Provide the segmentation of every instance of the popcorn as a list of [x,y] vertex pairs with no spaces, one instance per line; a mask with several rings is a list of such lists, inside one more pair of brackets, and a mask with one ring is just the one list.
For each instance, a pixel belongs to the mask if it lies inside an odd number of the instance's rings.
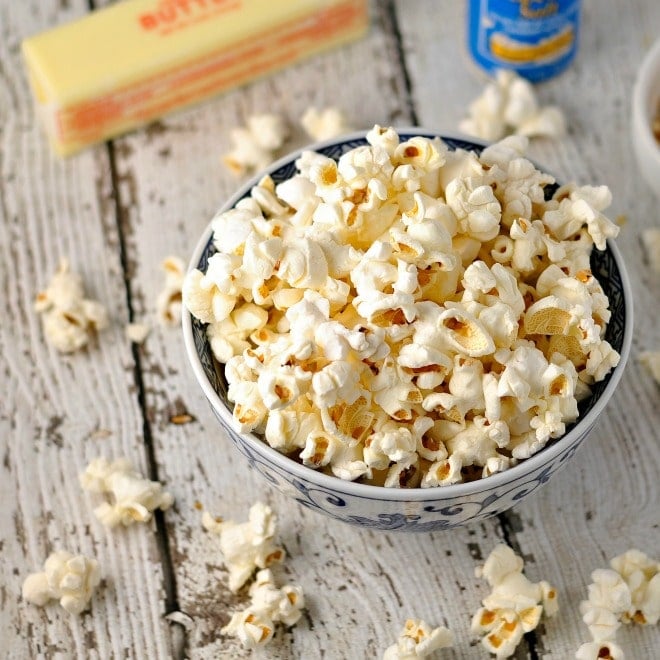
[[167,510],[173,503],[173,496],[162,489],[160,482],[145,479],[133,468],[127,459],[121,458],[111,463],[104,458],[99,458],[91,462],[79,477],[82,488],[91,492],[107,494],[111,501],[105,502],[94,509],[95,516],[104,524],[110,527],[114,527],[120,524],[127,526],[137,522],[148,522],[156,509]]
[[509,132],[527,136],[562,137],[566,131],[565,118],[560,109],[554,106],[540,107],[532,84],[511,70],[499,70],[494,80],[488,83],[480,96],[470,104],[468,110],[469,116],[460,122],[458,130],[491,141],[500,139]]
[[543,612],[548,616],[553,616],[558,612],[556,590],[546,582],[533,583],[522,573],[524,561],[503,543],[494,548],[483,566],[476,569],[475,573],[477,577],[484,577],[492,588],[491,594],[482,600],[483,607],[476,612],[472,621],[472,632],[483,633],[482,645],[499,659],[512,656],[524,633],[529,632],[537,627]]
[[66,551],[58,551],[52,553],[44,563],[44,571],[31,574],[25,579],[22,589],[22,595],[24,599],[37,605],[43,606],[53,599],[59,600],[60,604],[64,609],[73,614],[79,614],[87,608],[94,592],[101,580],[97,562],[82,555],[73,555]]
[[597,641],[586,643],[580,646],[575,657],[579,660],[623,660],[625,656],[622,650],[617,644],[610,640],[606,641],[598,642]]
[[288,132],[283,118],[274,114],[262,114],[248,117],[246,128],[234,128],[230,133],[232,149],[221,158],[230,171],[237,176],[242,176],[250,171],[264,169],[274,160],[274,152],[281,147],[287,136]]
[[448,629],[441,626],[433,629],[424,621],[420,619],[407,619],[396,643],[386,649],[383,656],[383,660],[414,660],[420,658],[426,658],[439,649],[452,647],[454,643],[454,634]]
[[82,280],[79,275],[71,272],[68,260],[63,259],[47,288],[36,296],[35,310],[42,314],[42,323],[46,338],[60,352],[71,353],[87,345],[92,335],[108,325],[107,313],[104,307],[96,301],[85,298]]
[[301,123],[304,129],[311,138],[318,141],[324,140],[339,136],[352,130],[345,116],[340,109],[334,107],[330,107],[320,110],[313,106],[306,110],[301,119]]
[[250,586],[249,593],[252,601],[246,610],[235,612],[228,624],[221,629],[222,634],[236,636],[246,648],[252,649],[266,645],[272,638],[274,630],[274,624],[280,622],[287,626],[293,626],[300,618],[305,605],[303,591],[299,586],[291,585],[285,585],[279,589],[275,584],[272,573],[268,568],[257,572],[255,582]]
[[141,323],[129,323],[125,328],[125,334],[128,340],[132,342],[132,343],[141,344],[145,341],[151,329],[148,325]]
[[[229,587],[232,592],[237,592],[247,581],[257,568],[264,569],[284,558],[284,550],[274,544],[277,518],[270,507],[258,501],[250,509],[247,523],[238,523],[214,519],[208,512],[203,512],[202,525],[209,531],[220,536],[220,548],[226,566],[229,572]],[[250,624],[255,621],[243,621]]]
[[660,351],[647,351],[640,353],[639,358],[640,361],[649,371],[656,383],[660,384]]
[[653,228],[642,231],[642,243],[646,252],[649,264],[653,272],[657,274],[660,273],[660,228]]
[[624,654],[620,647],[613,642],[621,623],[635,623],[645,625],[656,625],[660,619],[660,562],[651,559],[640,550],[632,549],[610,560],[610,569],[598,569],[592,572],[592,583],[588,588],[588,599],[580,603],[580,610],[583,615],[583,621],[588,626],[593,642],[583,644],[578,650],[576,658],[623,658]]
[[[590,253],[615,234],[602,212],[611,200],[607,187],[564,185],[546,202],[545,191],[554,180],[524,157],[528,138],[512,135],[477,154],[465,151],[449,151],[440,140],[415,136],[402,141],[393,129],[376,126],[367,135],[368,144],[345,152],[338,161],[310,151],[301,152],[294,176],[277,184],[267,175],[234,208],[213,218],[213,252],[205,272],[193,269],[186,277],[182,297],[190,312],[204,323],[214,357],[224,364],[234,423],[239,431],[261,433],[268,444],[314,468],[341,478],[396,487],[436,486],[489,476],[537,453],[578,417],[577,401],[590,394],[589,384],[606,377],[620,357],[603,338],[610,315],[607,298],[590,269]],[[504,102],[508,121],[531,121],[529,88],[511,83],[519,96]]]
[[620,361],[620,356],[607,341],[602,341],[589,352],[583,378],[588,383],[597,382],[603,379]]
[[273,636],[274,628],[273,622],[263,615],[248,608],[248,609],[234,613],[229,623],[220,630],[222,634],[234,636],[238,638],[245,648],[252,649],[264,646],[269,643]]
[[181,320],[182,288],[184,283],[185,264],[180,258],[173,256],[169,256],[163,260],[161,266],[165,273],[165,282],[164,287],[158,296],[156,301],[158,318],[162,325],[169,326],[175,326],[179,324]]
[[207,331],[212,351],[217,360],[226,363],[234,356],[238,355],[251,346],[248,337],[266,326],[268,319],[268,313],[262,308],[250,303],[246,303],[238,308],[232,310],[227,318],[209,325]]
[[450,181],[445,190],[446,202],[458,219],[460,232],[480,241],[488,241],[494,239],[498,234],[501,215],[501,207],[499,202],[496,198],[491,187],[487,185],[475,185],[473,179],[457,179]]

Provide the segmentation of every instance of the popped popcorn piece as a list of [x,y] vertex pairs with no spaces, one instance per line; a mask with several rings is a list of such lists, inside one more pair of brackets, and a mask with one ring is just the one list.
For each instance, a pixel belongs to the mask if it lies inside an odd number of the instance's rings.
[[625,656],[622,649],[615,643],[611,640],[598,642],[596,641],[582,644],[576,653],[577,660],[624,660]]
[[302,616],[302,610],[305,606],[303,590],[300,586],[287,584],[281,587],[276,586],[271,569],[264,569],[257,572],[255,579],[249,590],[251,601],[250,608],[265,614],[274,622],[280,622],[287,626],[294,626]]
[[[393,129],[376,126],[367,135],[368,144],[345,152],[338,161],[307,150],[299,155],[294,176],[276,185],[267,175],[234,208],[213,218],[215,253],[209,257],[207,270],[188,273],[183,290],[184,305],[205,324],[213,353],[224,366],[237,430],[262,434],[268,444],[310,466],[346,479],[397,487],[438,486],[491,475],[537,453],[578,417],[577,401],[590,394],[589,383],[606,376],[620,357],[603,338],[610,315],[607,298],[590,269],[590,253],[615,234],[602,212],[611,199],[606,187],[562,186],[546,201],[545,191],[555,181],[523,156],[529,139],[512,135],[481,152],[451,151],[439,140],[415,136],[402,141]],[[508,106],[508,117],[527,122],[530,104],[523,88],[518,103]]]
[[120,524],[127,526],[137,522],[148,522],[156,509],[166,510],[173,504],[173,496],[164,490],[159,482],[145,479],[136,471],[127,459],[121,458],[111,462],[104,458],[99,458],[92,461],[79,476],[80,485],[84,490],[108,495],[110,501],[103,503],[94,509],[95,516],[104,524],[110,527],[114,527]]
[[583,615],[583,621],[588,626],[593,642],[583,644],[576,654],[576,658],[623,658],[624,654],[620,647],[613,642],[621,623],[634,623],[644,625],[656,625],[660,619],[660,562],[655,561],[639,550],[632,549],[610,560],[610,569],[595,569],[591,576],[593,582],[588,587],[588,598],[580,603],[580,610]]
[[71,353],[87,345],[93,334],[107,327],[108,319],[106,310],[99,302],[85,298],[82,279],[78,274],[71,272],[68,259],[62,259],[57,271],[53,276],[47,288],[36,296],[35,310],[42,314],[42,324],[46,338],[60,352]]
[[649,371],[656,383],[660,384],[660,351],[647,351],[640,353],[639,358],[640,361]]
[[487,84],[481,95],[468,106],[468,117],[460,122],[459,129],[464,132],[489,141],[499,140],[507,134],[512,133],[528,136],[562,137],[566,131],[565,117],[559,108],[555,106],[540,107],[532,84],[511,70],[498,70],[495,79]]
[[660,562],[650,558],[644,553],[636,549],[632,549],[612,559],[610,563],[611,568],[619,573],[629,587],[631,594],[631,604],[629,609],[623,613],[622,620],[626,623],[632,622],[640,624],[656,625],[660,618]]
[[653,228],[642,231],[642,241],[651,269],[656,273],[660,273],[660,228]]
[[339,136],[352,130],[345,116],[341,110],[335,107],[330,107],[320,110],[311,105],[305,112],[301,118],[301,124],[309,136],[315,140],[320,141]]
[[439,649],[452,647],[454,643],[454,634],[445,627],[440,626],[432,629],[426,622],[420,619],[407,619],[396,643],[387,648],[383,655],[383,660],[414,660],[420,658],[426,658]]
[[300,586],[286,584],[279,588],[275,585],[272,573],[268,568],[258,572],[254,583],[250,586],[249,593],[251,600],[250,604],[245,610],[235,612],[228,624],[221,629],[222,634],[235,636],[242,642],[245,647],[251,649],[264,646],[271,640],[274,632],[275,623],[280,622],[287,626],[295,625],[302,615],[302,610],[305,606],[303,592]]
[[547,616],[554,616],[558,611],[556,590],[546,582],[532,583],[522,572],[524,564],[522,558],[516,555],[510,547],[500,544],[493,549],[484,565],[476,568],[475,575],[486,579],[492,588],[491,594],[482,600],[482,607],[474,615],[471,628],[473,632],[483,634],[482,645],[498,658],[511,657],[524,634],[536,628],[543,613]]
[[287,128],[283,118],[274,114],[261,114],[248,117],[246,127],[232,129],[230,135],[232,146],[231,150],[222,157],[222,161],[235,176],[242,176],[251,171],[263,169],[269,165],[274,159],[274,152],[282,146],[288,134]]
[[161,324],[165,326],[177,326],[181,321],[182,288],[184,283],[185,266],[183,260],[175,256],[168,256],[161,262],[161,267],[165,273],[165,282],[163,288],[156,299],[157,316]]
[[219,630],[222,634],[234,636],[238,638],[245,648],[252,649],[264,646],[269,643],[273,636],[274,632],[274,623],[264,615],[247,608],[246,610],[235,612],[232,616],[228,624]]
[[50,554],[44,564],[44,571],[31,574],[24,581],[22,589],[22,596],[26,600],[40,606],[44,606],[48,601],[56,599],[64,609],[73,614],[79,614],[87,608],[94,592],[101,580],[97,561],[81,555],[74,555],[66,551],[58,551]]
[[258,501],[250,509],[247,523],[237,523],[231,520],[224,521],[213,518],[208,512],[203,512],[202,523],[206,530],[219,536],[220,547],[225,565],[229,572],[229,589],[235,593],[245,584],[257,568],[264,569],[284,558],[284,550],[276,545],[274,541],[277,518],[270,507]]
[[128,340],[132,342],[132,343],[141,344],[145,341],[151,330],[147,324],[141,323],[128,323],[125,328],[125,334]]

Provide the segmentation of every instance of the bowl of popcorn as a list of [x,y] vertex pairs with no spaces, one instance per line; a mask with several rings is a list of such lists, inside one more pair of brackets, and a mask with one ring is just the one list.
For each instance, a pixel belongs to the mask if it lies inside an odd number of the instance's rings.
[[606,186],[560,185],[523,156],[528,139],[515,135],[490,146],[419,129],[375,128],[321,143],[280,160],[241,189],[218,211],[197,245],[183,287],[185,347],[195,375],[222,428],[219,444],[228,438],[267,481],[305,506],[351,524],[387,530],[424,531],[450,528],[498,514],[544,485],[576,452],[614,392],[630,350],[632,315],[630,287],[614,238],[619,229],[602,213],[612,199]]

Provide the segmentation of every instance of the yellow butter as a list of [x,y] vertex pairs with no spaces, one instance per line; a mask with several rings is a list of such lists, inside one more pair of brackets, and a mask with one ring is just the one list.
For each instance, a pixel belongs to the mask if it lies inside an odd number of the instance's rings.
[[53,146],[60,155],[70,154],[88,145],[117,135],[172,111],[195,103],[327,48],[344,43],[363,34],[367,25],[367,0],[124,0],[73,22],[23,40],[22,48],[33,92]]

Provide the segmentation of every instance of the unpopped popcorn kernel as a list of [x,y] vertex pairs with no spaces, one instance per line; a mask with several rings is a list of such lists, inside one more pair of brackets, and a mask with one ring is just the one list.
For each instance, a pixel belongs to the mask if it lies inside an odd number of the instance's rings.
[[42,606],[52,599],[57,599],[65,610],[73,614],[79,614],[87,608],[95,589],[101,580],[97,562],[82,555],[74,555],[65,551],[59,551],[51,554],[44,564],[44,571],[29,575],[23,583],[22,594],[24,599],[37,605]]
[[203,516],[202,523],[206,530],[220,536],[220,547],[225,565],[229,572],[229,588],[236,593],[247,581],[257,568],[263,569],[283,559],[285,554],[283,549],[275,545],[274,539],[276,528],[277,517],[267,505],[257,501],[250,509],[248,521],[244,523],[236,523],[231,520],[223,520],[219,521],[206,512]]
[[148,522],[156,509],[166,510],[173,504],[173,496],[164,490],[159,482],[145,479],[135,470],[127,459],[121,458],[111,463],[104,458],[98,458],[91,462],[79,477],[82,488],[91,492],[107,494],[111,502],[105,502],[94,509],[95,516],[104,524],[110,527],[114,527],[120,524],[127,526],[137,522]]
[[68,260],[63,259],[47,288],[36,296],[35,310],[42,314],[42,323],[46,338],[59,352],[70,353],[86,346],[94,333],[103,329],[108,325],[107,313],[104,307],[96,301],[85,298],[82,280],[76,273],[71,272]]
[[335,107],[330,107],[320,110],[311,105],[305,112],[301,118],[301,124],[309,136],[315,140],[324,140],[339,136],[352,130],[345,116],[341,110]]
[[451,648],[454,643],[454,635],[448,628],[440,626],[433,629],[424,621],[420,619],[407,619],[396,643],[386,649],[383,656],[383,660],[414,660],[428,657],[437,650],[444,648]]

